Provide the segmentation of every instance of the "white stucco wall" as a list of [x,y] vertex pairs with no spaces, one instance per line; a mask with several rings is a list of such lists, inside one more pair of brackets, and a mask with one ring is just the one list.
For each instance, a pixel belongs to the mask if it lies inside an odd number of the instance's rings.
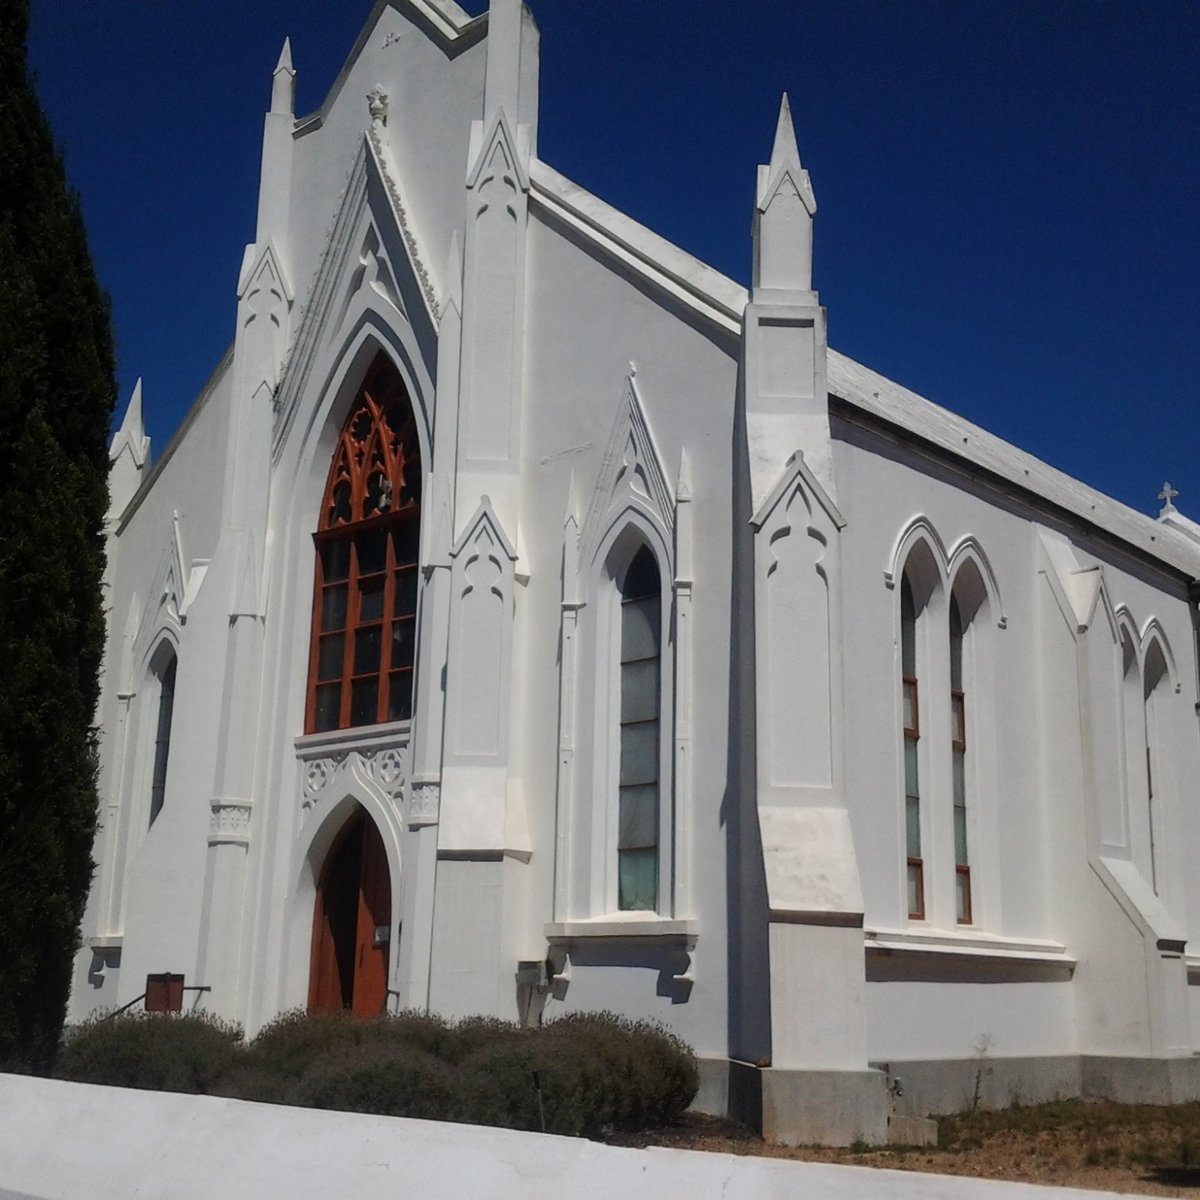
[[[550,961],[545,1016],[598,1007],[662,1021],[705,1056],[862,1071],[867,1061],[970,1058],[982,1040],[1006,1058],[1092,1054],[1189,1058],[1200,1041],[1183,948],[1200,923],[1200,894],[1188,866],[1200,848],[1189,783],[1200,774],[1195,643],[1186,582],[1200,571],[1200,545],[1187,530],[1136,515],[830,350],[806,258],[759,207],[753,253],[775,255],[770,287],[749,293],[573,185],[536,158],[536,32],[514,6],[500,6],[492,74],[482,24],[414,5],[380,5],[321,110],[303,119],[279,109],[268,118],[262,220],[239,286],[236,348],[114,531],[109,644],[101,706],[104,808],[71,1015],[133,1000],[150,972],[173,971],[213,990],[188,999],[255,1029],[307,999],[316,877],[340,826],[358,804],[380,829],[392,884],[389,1006],[518,1016],[517,964]],[[416,710],[411,723],[304,736],[316,525],[332,449],[369,363],[381,351],[397,366],[414,407],[424,470]],[[660,911],[614,914],[613,737],[604,686],[613,656],[605,558],[627,519],[658,557],[664,601]],[[924,920],[906,913],[898,582],[911,552],[938,576],[942,595],[922,627]],[[958,570],[976,573],[988,595],[969,630],[967,812],[973,920],[955,921],[946,606]],[[1118,680],[1122,632],[1143,658],[1156,637],[1169,661],[1167,684],[1155,695],[1155,856]],[[157,691],[147,665],[160,634],[178,647],[179,665],[166,805],[147,828]],[[476,530],[496,549],[501,624],[483,629],[464,616],[466,537]],[[812,231],[787,108],[763,183],[801,177],[785,222]],[[483,150],[505,185],[507,219],[480,224]],[[462,713],[499,731],[486,755],[452,744]],[[498,412],[518,434],[471,458],[471,422],[487,430]],[[248,295],[261,281],[274,324],[266,332]],[[378,84],[389,100],[386,120],[365,98]]]

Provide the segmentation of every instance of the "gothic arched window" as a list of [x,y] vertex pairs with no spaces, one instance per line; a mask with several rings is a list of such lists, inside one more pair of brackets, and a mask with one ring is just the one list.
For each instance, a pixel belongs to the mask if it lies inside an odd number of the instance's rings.
[[150,812],[148,824],[152,825],[162,809],[165,797],[165,787],[170,746],[177,667],[177,656],[168,646],[160,655],[161,660],[154,673],[159,683],[159,692],[150,797]]
[[905,800],[906,882],[908,916],[912,919],[925,919],[924,866],[921,845],[921,810],[919,752],[920,730],[919,707],[919,684],[917,674],[916,624],[917,616],[911,583],[906,572],[901,579],[901,675]]
[[955,854],[956,922],[969,925],[972,921],[971,882],[968,846],[967,816],[968,728],[963,662],[964,656],[964,622],[957,592],[952,592],[949,610],[950,661],[953,828]]
[[643,546],[633,557],[620,582],[619,719],[618,909],[656,911],[657,907],[660,809],[661,607],[661,583],[657,562],[648,547]]
[[399,374],[383,354],[376,356],[354,401],[335,448],[315,539],[317,558],[306,732],[317,732],[407,719],[411,716],[417,599],[421,469],[419,444],[411,405]]

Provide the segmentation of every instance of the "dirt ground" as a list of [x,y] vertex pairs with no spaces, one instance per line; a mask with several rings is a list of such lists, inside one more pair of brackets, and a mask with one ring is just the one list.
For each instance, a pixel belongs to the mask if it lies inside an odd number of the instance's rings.
[[635,1146],[660,1146],[961,1175],[1159,1196],[1200,1198],[1200,1103],[1167,1107],[1122,1105],[1106,1102],[1068,1101],[995,1112],[979,1112],[939,1119],[939,1147],[869,1149],[787,1148],[772,1146],[733,1120],[688,1114],[679,1125],[633,1136],[612,1136],[611,1143]]

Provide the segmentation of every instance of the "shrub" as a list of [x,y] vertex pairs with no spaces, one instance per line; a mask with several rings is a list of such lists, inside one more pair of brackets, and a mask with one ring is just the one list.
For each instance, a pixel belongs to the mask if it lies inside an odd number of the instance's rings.
[[328,1057],[339,1051],[349,1052],[365,1044],[402,1044],[443,1058],[452,1035],[445,1021],[438,1017],[411,1011],[370,1019],[359,1018],[345,1011],[307,1013],[303,1010],[293,1010],[281,1015],[262,1029],[250,1045],[248,1058],[253,1067],[281,1078],[297,1078],[308,1070],[317,1059]]
[[692,1053],[683,1041],[652,1022],[635,1021],[608,1013],[568,1015],[545,1027],[542,1033],[555,1058],[584,1063],[599,1062],[605,1077],[599,1104],[604,1113],[600,1125],[619,1129],[638,1129],[661,1125],[679,1118],[694,1096],[698,1086],[698,1074]]
[[94,1017],[68,1029],[55,1066],[56,1077],[81,1082],[192,1093],[212,1092],[221,1077],[240,1058],[241,1028],[205,1014],[174,1015],[137,1013]]
[[439,1120],[455,1120],[461,1108],[452,1069],[427,1052],[400,1041],[371,1040],[348,1050],[339,1047],[316,1059],[287,1092],[291,1102],[309,1107]]
[[484,1047],[463,1062],[461,1085],[467,1098],[462,1119],[474,1123],[532,1130],[542,1130],[543,1115],[547,1132],[569,1135],[596,1134],[611,1123],[612,1078],[600,1058],[561,1056],[544,1038],[532,1033],[521,1041]]
[[678,1119],[695,1093],[698,1075],[690,1052],[681,1041],[657,1026],[604,1014],[575,1014],[535,1031],[493,1018],[471,1017],[454,1024],[415,1011],[366,1020],[341,1012],[309,1014],[295,1010],[273,1020],[247,1048],[240,1048],[241,1031],[206,1016],[177,1017],[137,1015],[92,1020],[72,1031],[61,1053],[59,1075],[68,1079],[178,1091],[209,1092],[245,1099],[378,1114],[475,1123],[576,1135],[648,1128]]
[[530,1032],[513,1022],[485,1016],[470,1016],[462,1019],[448,1029],[448,1039],[439,1056],[453,1062],[461,1062],[480,1051],[500,1046],[519,1045],[530,1036]]

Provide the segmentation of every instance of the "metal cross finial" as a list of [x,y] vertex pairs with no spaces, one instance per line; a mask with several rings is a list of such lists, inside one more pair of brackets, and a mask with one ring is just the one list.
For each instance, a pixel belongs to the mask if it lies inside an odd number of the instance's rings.
[[1163,501],[1163,506],[1159,513],[1160,517],[1177,511],[1173,503],[1174,498],[1179,495],[1178,491],[1171,486],[1169,482],[1165,482],[1157,498]]

